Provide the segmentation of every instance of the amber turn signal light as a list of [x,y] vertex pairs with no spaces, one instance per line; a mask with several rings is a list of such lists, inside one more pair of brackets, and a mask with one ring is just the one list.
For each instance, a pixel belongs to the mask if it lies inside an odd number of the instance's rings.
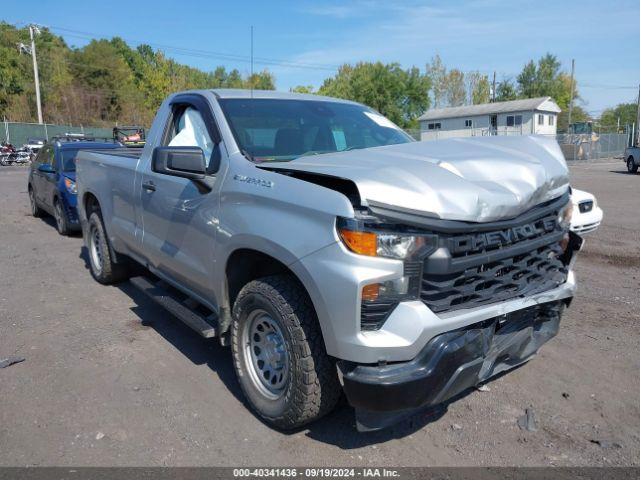
[[365,285],[362,290],[362,301],[375,301],[379,298],[380,283],[375,283],[373,284]]
[[342,239],[349,249],[355,253],[370,256],[377,256],[377,237],[375,233],[349,230],[345,229],[340,229],[339,232]]

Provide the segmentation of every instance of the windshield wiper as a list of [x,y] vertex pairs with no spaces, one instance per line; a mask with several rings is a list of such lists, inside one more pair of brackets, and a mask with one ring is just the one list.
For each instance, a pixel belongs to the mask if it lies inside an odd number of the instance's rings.
[[324,154],[329,153],[334,153],[331,151],[326,151],[314,150],[310,150],[312,151],[308,151],[296,157],[297,158],[299,158],[307,156]]
[[253,156],[246,150],[245,149],[241,149],[240,151],[242,155],[250,161],[253,162],[255,162],[255,160]]

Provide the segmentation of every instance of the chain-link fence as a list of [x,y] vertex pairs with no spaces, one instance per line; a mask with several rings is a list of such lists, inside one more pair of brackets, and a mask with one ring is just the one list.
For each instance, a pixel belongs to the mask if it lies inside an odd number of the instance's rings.
[[625,148],[629,143],[629,134],[625,133],[606,133],[594,134],[559,134],[555,136],[566,159],[576,161],[594,160],[602,158],[621,157],[624,153]]
[[16,147],[19,147],[27,143],[29,139],[40,139],[49,140],[51,137],[63,135],[70,133],[83,134],[89,136],[104,138],[112,138],[112,129],[101,127],[90,127],[66,125],[42,124],[32,123],[10,122],[4,122],[0,123],[0,142],[5,142],[10,143]]

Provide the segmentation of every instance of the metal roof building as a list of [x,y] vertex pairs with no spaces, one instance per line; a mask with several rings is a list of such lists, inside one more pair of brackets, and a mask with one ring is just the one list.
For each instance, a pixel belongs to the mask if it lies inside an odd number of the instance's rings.
[[431,140],[442,138],[495,135],[556,134],[557,114],[562,111],[550,96],[474,105],[434,109],[428,111],[419,118],[421,129],[421,140]]

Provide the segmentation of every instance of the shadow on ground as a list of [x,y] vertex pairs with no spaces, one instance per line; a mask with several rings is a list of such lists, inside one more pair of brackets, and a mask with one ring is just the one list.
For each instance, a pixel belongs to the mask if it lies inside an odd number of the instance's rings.
[[[195,365],[205,365],[220,378],[227,388],[247,409],[255,418],[264,423],[262,419],[255,414],[246,401],[236,377],[229,348],[221,346],[216,340],[204,339],[128,282],[123,282],[116,287],[132,299],[135,304],[131,309],[138,317],[142,325],[152,328],[179,351]],[[427,409],[415,414],[391,427],[376,432],[358,432],[356,428],[354,408],[350,407],[343,396],[335,410],[323,418],[300,429],[280,432],[284,435],[293,435],[303,432],[309,438],[347,450],[386,442],[390,440],[405,437],[440,419],[447,411],[450,403],[468,395],[473,390],[468,390],[445,404]],[[88,252],[84,246],[79,257],[85,262],[85,267],[89,269]]]

